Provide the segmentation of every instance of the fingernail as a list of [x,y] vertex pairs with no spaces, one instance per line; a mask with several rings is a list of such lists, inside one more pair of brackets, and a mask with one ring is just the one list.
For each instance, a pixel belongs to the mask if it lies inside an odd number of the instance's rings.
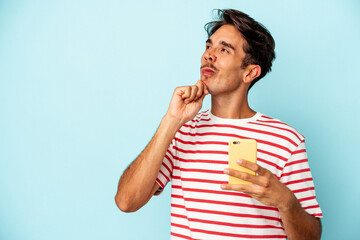
[[226,186],[225,185],[221,185],[221,189],[226,189]]
[[225,169],[224,172],[225,174],[229,174],[229,169]]
[[242,162],[241,158],[240,160],[239,158],[237,161],[238,164],[241,164]]

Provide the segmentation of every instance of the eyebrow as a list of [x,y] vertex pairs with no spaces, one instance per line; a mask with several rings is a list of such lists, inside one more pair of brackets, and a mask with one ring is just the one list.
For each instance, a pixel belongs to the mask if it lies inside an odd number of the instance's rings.
[[[235,47],[229,43],[228,43],[224,41],[220,41],[220,44],[225,46],[235,51]],[[214,44],[213,43],[211,39],[207,39],[206,43]]]

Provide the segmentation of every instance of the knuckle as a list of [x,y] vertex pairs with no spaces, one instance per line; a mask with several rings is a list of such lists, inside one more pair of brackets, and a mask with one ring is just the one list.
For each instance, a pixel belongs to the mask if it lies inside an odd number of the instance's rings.
[[245,173],[241,173],[242,178],[245,180],[249,180],[250,179],[250,175],[249,175]]
[[267,178],[265,179],[263,184],[265,188],[268,188],[270,185],[270,180]]
[[262,188],[258,190],[258,194],[262,196],[265,195],[266,192],[265,189]]

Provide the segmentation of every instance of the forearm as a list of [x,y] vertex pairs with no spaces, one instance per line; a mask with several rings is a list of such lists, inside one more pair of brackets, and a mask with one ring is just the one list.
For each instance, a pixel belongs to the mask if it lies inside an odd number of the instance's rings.
[[321,224],[320,220],[313,216],[307,213],[301,206],[299,202],[292,193],[292,198],[289,202],[288,206],[281,209],[279,209],[281,218],[287,235],[289,240],[316,240],[320,239],[321,235]]
[[115,199],[117,204],[122,211],[134,211],[141,207],[146,201],[150,194],[155,182],[164,157],[167,150],[178,129],[180,128],[181,124],[178,120],[164,115],[159,127],[150,142],[135,160],[125,171],[121,177],[119,182],[118,189]]

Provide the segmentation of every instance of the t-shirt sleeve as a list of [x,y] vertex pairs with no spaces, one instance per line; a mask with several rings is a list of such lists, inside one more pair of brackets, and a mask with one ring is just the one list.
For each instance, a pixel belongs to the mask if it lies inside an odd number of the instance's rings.
[[304,140],[298,146],[292,153],[290,157],[284,167],[280,180],[283,183],[293,192],[299,201],[302,207],[310,214],[316,217],[320,218],[323,216],[319,205],[316,199],[315,190],[312,176],[310,171]]
[[175,151],[174,149],[175,143],[175,139],[173,139],[168,148],[159,171],[156,181],[157,183],[160,187],[159,188],[155,193],[155,195],[159,195],[163,190],[167,184],[167,183],[171,181],[172,177],[172,173],[174,162]]

